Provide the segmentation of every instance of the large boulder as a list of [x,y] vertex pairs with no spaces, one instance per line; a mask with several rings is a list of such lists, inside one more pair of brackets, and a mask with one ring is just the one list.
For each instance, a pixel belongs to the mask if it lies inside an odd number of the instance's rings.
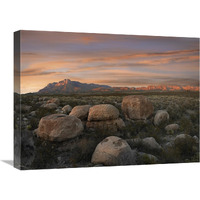
[[80,119],[83,120],[87,120],[88,115],[89,111],[89,109],[92,107],[89,105],[82,105],[80,106],[75,106],[72,110],[69,115],[75,116]]
[[36,133],[38,136],[47,140],[54,141],[62,141],[76,137],[82,134],[83,128],[82,121],[74,116],[70,116],[63,114],[51,114],[53,115],[49,115],[42,118],[41,119],[39,123],[39,126]]
[[103,121],[117,119],[119,116],[119,110],[117,108],[110,104],[99,104],[101,105],[96,105],[90,108],[89,110],[88,121]]
[[125,127],[125,125],[124,121],[120,118],[117,119],[104,121],[88,121],[86,124],[87,129],[91,130],[108,131],[113,133],[114,132],[118,132],[116,131],[123,129],[121,128]]
[[49,100],[48,99],[47,104],[52,103],[54,103],[58,105],[60,104],[60,100],[57,98],[53,98]]
[[136,160],[136,151],[131,150],[131,149],[127,142],[124,140],[118,137],[114,136],[112,136],[105,138],[103,141],[98,144],[92,156],[91,162],[94,164],[112,165],[122,165],[135,164]]
[[65,105],[62,109],[63,113],[66,113],[67,114],[71,112],[72,108],[70,105]]
[[56,109],[57,108],[57,104],[53,103],[47,103],[49,104],[44,104],[42,107],[49,109]]
[[158,126],[163,123],[166,123],[169,119],[169,115],[167,111],[165,110],[158,110],[154,118],[154,125]]
[[122,110],[126,118],[135,120],[142,119],[146,119],[150,116],[152,115],[154,109],[152,104],[145,96],[139,95],[129,95],[131,96],[126,96],[123,98],[122,105]]

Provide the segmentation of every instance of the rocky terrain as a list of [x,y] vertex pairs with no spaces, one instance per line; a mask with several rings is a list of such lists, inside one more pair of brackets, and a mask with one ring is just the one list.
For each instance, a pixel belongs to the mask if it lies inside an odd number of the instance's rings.
[[[80,167],[103,166],[167,163],[199,162],[199,98],[198,93],[193,92],[185,93],[176,93],[172,92],[170,96],[168,93],[156,93],[149,95],[146,93],[142,94],[100,95],[51,95],[31,94],[21,95],[21,105],[19,105],[19,99],[15,98],[14,124],[15,130],[15,155],[17,160],[19,154],[21,154],[21,160],[16,161],[21,169],[63,168],[68,167]],[[16,93],[15,97],[20,97]],[[21,133],[19,130],[21,124]]]

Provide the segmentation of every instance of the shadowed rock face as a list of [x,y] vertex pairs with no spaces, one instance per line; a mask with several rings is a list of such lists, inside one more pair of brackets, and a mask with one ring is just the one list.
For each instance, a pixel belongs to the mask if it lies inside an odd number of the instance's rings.
[[72,110],[69,115],[71,116],[75,116],[80,119],[82,120],[86,120],[88,116],[89,110],[91,106],[89,105],[84,105],[82,106],[75,106]]
[[38,129],[36,133],[39,137],[52,141],[62,141],[76,137],[79,135],[81,135],[83,130],[83,126],[81,120],[77,118],[74,116],[70,116],[62,114],[52,114],[54,115],[49,115],[45,117],[44,117],[40,120]]
[[99,104],[101,105],[96,105],[90,108],[88,117],[88,121],[103,121],[117,119],[119,116],[119,110],[117,108],[110,104]]
[[105,138],[103,141],[98,144],[92,156],[92,158],[91,162],[95,164],[114,165],[118,165],[133,164],[135,163],[136,153],[136,152],[132,150],[126,141],[118,137],[114,136],[112,136]]
[[120,118],[117,119],[104,121],[88,121],[86,124],[87,129],[92,129],[96,130],[109,131],[113,133],[118,132],[116,131],[123,129],[121,128],[125,127],[125,125],[124,121]]
[[152,115],[154,109],[152,104],[145,96],[139,95],[131,95],[123,98],[122,105],[122,110],[126,118],[133,119],[133,120],[146,119],[151,115]]

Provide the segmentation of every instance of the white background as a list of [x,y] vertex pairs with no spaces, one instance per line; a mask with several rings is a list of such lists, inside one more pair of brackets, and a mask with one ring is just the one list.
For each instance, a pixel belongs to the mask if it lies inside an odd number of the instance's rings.
[[190,199],[194,200],[199,198],[200,164],[188,164],[141,166],[94,168],[70,169],[26,171],[18,171],[4,161],[7,160],[12,160],[13,152],[13,121],[12,117],[13,109],[13,32],[20,29],[29,30],[45,30],[58,31],[81,32],[110,33],[173,36],[200,37],[200,13],[198,4],[199,0],[181,1],[169,0],[165,1],[157,0],[152,1],[148,0],[133,1],[103,0],[98,1],[92,0],[75,0],[69,1],[65,0],[61,1],[41,0],[28,1],[18,0],[8,0],[0,2],[0,25],[1,29],[0,38],[0,64],[1,68],[0,77],[0,128],[0,199],[35,199],[97,199],[160,199]]

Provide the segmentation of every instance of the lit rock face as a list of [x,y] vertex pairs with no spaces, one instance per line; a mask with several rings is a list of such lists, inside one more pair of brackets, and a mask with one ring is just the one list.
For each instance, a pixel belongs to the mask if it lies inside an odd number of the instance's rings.
[[119,112],[117,108],[110,104],[99,104],[101,105],[96,105],[90,108],[89,110],[88,121],[101,121],[117,119],[119,116]]
[[168,121],[169,119],[169,115],[167,111],[163,110],[158,110],[154,118],[154,125],[157,125],[158,126],[162,123],[164,123]]
[[88,115],[89,111],[89,109],[92,107],[89,105],[84,105],[80,106],[75,106],[72,110],[69,115],[72,116],[70,115],[75,116],[78,118],[82,120],[87,120]]
[[113,132],[111,133],[117,132],[117,131],[122,129],[125,125],[124,121],[120,118],[119,117],[119,112],[117,108],[112,105],[108,104],[102,104],[91,107],[89,110],[88,120],[86,124],[87,129],[99,131],[102,131],[104,134],[104,131]]
[[91,162],[94,164],[113,165],[122,165],[135,164],[136,156],[136,151],[132,150],[126,141],[118,137],[114,136],[112,136],[105,138],[103,141],[98,144],[92,156],[92,158]]
[[42,138],[47,140],[54,141],[62,141],[76,137],[82,134],[83,128],[82,121],[74,116],[70,116],[62,114],[52,114],[54,115],[49,115],[42,118],[41,119],[39,123],[39,126],[36,132],[37,135]]
[[140,119],[144,120],[151,116],[154,110],[152,103],[144,96],[140,95],[131,95],[123,98],[122,105],[122,110],[124,114],[127,119],[139,120]]
[[62,109],[63,113],[66,113],[67,114],[71,112],[72,108],[70,105],[65,105]]

